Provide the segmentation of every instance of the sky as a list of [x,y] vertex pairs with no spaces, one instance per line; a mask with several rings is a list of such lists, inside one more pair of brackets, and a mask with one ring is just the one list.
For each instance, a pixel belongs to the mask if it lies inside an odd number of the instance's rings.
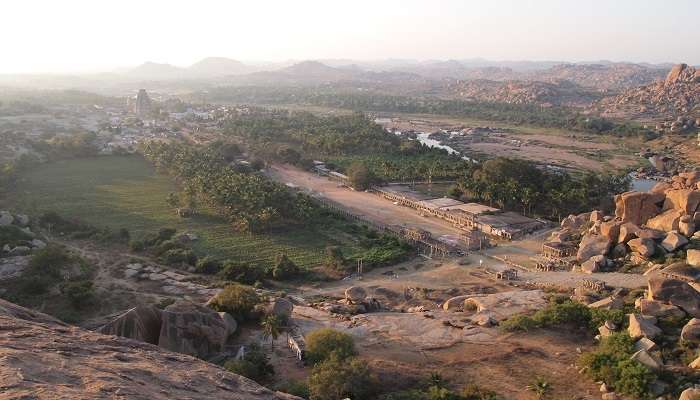
[[244,0],[167,0],[3,0],[0,4],[0,73],[83,72],[104,71],[133,66],[149,61],[186,66],[208,56],[227,57],[243,61],[278,61],[333,58],[363,60],[400,59],[459,59],[584,61],[681,62],[700,65],[700,0],[370,0]]

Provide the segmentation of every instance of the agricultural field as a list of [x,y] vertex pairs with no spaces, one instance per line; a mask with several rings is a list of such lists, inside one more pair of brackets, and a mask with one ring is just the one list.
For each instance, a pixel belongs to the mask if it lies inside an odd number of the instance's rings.
[[246,262],[269,263],[280,253],[286,253],[294,262],[303,267],[313,267],[323,262],[326,245],[340,246],[346,256],[359,250],[359,246],[353,237],[339,229],[339,223],[334,226],[324,225],[322,231],[305,228],[292,228],[285,232],[257,235],[235,232],[226,221],[211,210],[203,209],[198,216],[187,219],[179,218],[166,203],[167,195],[176,190],[173,180],[168,176],[157,173],[147,161],[139,156],[110,156],[68,160],[38,166],[23,175],[14,192],[6,199],[1,199],[2,206],[35,215],[48,211],[55,211],[65,217],[74,218],[94,226],[114,229],[127,228],[135,238],[165,227],[172,227],[181,232],[195,233],[199,238],[193,246],[196,253],[210,255],[221,259],[228,258]]

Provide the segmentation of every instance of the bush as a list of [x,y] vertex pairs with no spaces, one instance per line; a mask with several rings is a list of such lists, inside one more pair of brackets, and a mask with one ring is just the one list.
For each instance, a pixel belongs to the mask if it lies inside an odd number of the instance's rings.
[[276,279],[282,280],[289,279],[293,278],[299,275],[300,271],[299,267],[290,259],[288,258],[286,254],[281,254],[276,257],[275,264],[272,270],[272,276]]
[[23,231],[19,227],[12,225],[8,225],[6,226],[0,226],[0,248],[4,247],[5,245],[9,245],[10,247],[14,247],[19,245],[23,242],[32,240],[32,236]]
[[95,293],[92,281],[84,280],[78,281],[69,281],[61,285],[60,290],[62,294],[66,296],[74,308],[83,308],[88,303],[94,299]]
[[274,369],[264,351],[257,344],[251,344],[246,350],[245,356],[240,360],[230,360],[225,363],[224,367],[229,371],[253,380],[259,383],[262,383],[274,374]]
[[191,250],[187,249],[178,248],[174,248],[165,252],[160,258],[161,262],[165,264],[173,266],[181,264],[195,265],[197,260],[196,256]]
[[278,386],[276,390],[286,393],[305,399],[308,399],[310,396],[308,384],[302,380],[295,380],[291,381],[288,381]]
[[250,285],[254,284],[257,281],[264,279],[266,273],[259,266],[227,260],[224,263],[222,268],[219,273],[219,276],[223,279],[230,281],[234,281]]
[[525,315],[516,315],[500,323],[501,330],[510,331],[526,331],[537,328],[556,327],[566,325],[572,328],[589,330],[593,332],[607,320],[609,319],[616,323],[621,325],[624,320],[624,313],[619,310],[604,310],[592,309],[581,303],[569,300],[566,300],[560,303],[552,303],[543,309],[538,311],[530,317]]
[[220,262],[216,260],[209,256],[199,259],[196,264],[196,272],[204,274],[215,274],[219,272],[222,267]]
[[181,249],[186,247],[182,243],[172,240],[167,240],[158,244],[154,247],[153,252],[158,258],[170,250],[177,249]]
[[129,241],[129,249],[134,252],[141,252],[145,250],[146,249],[146,245],[144,241],[142,240],[137,240],[133,239]]
[[634,351],[634,341],[625,332],[614,334],[602,340],[597,350],[580,356],[579,363],[586,368],[587,374],[596,381],[603,381],[617,393],[635,396],[643,399],[648,397],[648,386],[654,381],[655,376],[648,368],[636,361],[629,360]]
[[69,253],[61,246],[51,244],[36,251],[30,260],[28,274],[38,276],[42,276],[53,279],[62,279],[61,270],[72,262],[74,260]]
[[306,350],[307,360],[313,363],[317,363],[325,361],[334,355],[339,359],[343,359],[354,356],[356,352],[353,339],[350,335],[330,328],[323,328],[311,332],[306,338]]
[[209,306],[218,312],[227,312],[235,317],[240,321],[247,319],[254,307],[261,301],[253,288],[237,284],[229,284],[221,292],[214,297]]
[[309,392],[311,400],[336,400],[346,398],[350,398],[354,400],[360,400],[372,398],[373,389],[376,385],[375,380],[371,374],[366,362],[356,358],[346,359],[339,357],[338,354],[333,354],[330,358],[314,366],[313,370],[309,379]]

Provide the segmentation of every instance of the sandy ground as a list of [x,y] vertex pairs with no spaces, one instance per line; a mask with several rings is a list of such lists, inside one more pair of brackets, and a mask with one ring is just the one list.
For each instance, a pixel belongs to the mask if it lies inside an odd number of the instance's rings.
[[[398,388],[405,387],[408,383],[427,378],[431,372],[439,372],[457,389],[471,382],[492,390],[509,399],[532,399],[536,398],[524,388],[538,376],[543,377],[553,385],[552,398],[569,398],[596,399],[597,388],[595,384],[579,377],[574,366],[578,355],[577,348],[588,349],[592,344],[590,338],[570,336],[555,332],[543,331],[530,333],[506,334],[496,329],[469,325],[463,329],[447,325],[443,321],[464,321],[469,313],[432,310],[428,319],[423,313],[381,312],[355,316],[348,319],[331,317],[326,313],[310,307],[295,307],[294,320],[306,332],[323,327],[332,327],[354,335],[360,353],[381,377],[384,383],[391,382]],[[437,290],[459,289],[460,293],[501,292],[518,291],[517,287],[505,282],[491,280],[476,264],[460,265],[463,259],[427,260],[418,259],[395,266],[378,269],[365,274],[361,281],[357,278],[310,287],[300,288],[299,292],[306,297],[320,294],[339,297],[349,286],[363,286],[371,295],[378,287],[401,294],[406,287],[419,287]],[[281,353],[273,361],[280,372],[291,368],[293,376],[298,376],[300,368]],[[476,255],[469,262],[479,259]]]
[[[485,126],[505,128],[509,131],[495,135],[490,135],[482,141],[446,143],[455,149],[466,154],[475,153],[504,156],[564,167],[584,170],[601,171],[611,168],[626,168],[635,166],[639,160],[624,148],[627,143],[603,142],[601,138],[565,130],[525,127],[515,127],[487,121],[468,121],[462,122],[454,118],[401,116],[392,118],[382,118],[381,123],[384,127],[402,130],[413,130],[423,132],[434,132],[440,130],[460,130],[465,127]],[[607,153],[606,157],[600,157],[599,151]],[[521,146],[514,145],[513,141],[521,141]]]

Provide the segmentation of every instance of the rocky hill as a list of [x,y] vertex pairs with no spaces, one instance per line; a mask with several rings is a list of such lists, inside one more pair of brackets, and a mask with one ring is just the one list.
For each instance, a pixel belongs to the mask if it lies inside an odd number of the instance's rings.
[[596,64],[563,64],[541,71],[535,71],[528,74],[528,79],[553,82],[569,81],[582,87],[604,91],[617,90],[645,85],[664,79],[667,69],[653,68],[637,64],[625,63],[613,63],[608,65]]
[[673,121],[680,117],[695,119],[700,118],[700,70],[684,64],[678,64],[673,67],[664,80],[644,86],[627,90],[616,96],[608,97],[603,99],[595,105],[596,111],[606,116],[632,118],[657,121]]
[[298,399],[293,396],[271,391],[246,378],[227,372],[216,366],[193,357],[167,351],[153,345],[129,339],[101,334],[66,325],[46,315],[0,300],[0,392],[2,398],[64,399],[211,399],[261,400]]
[[594,94],[569,82],[550,83],[533,81],[511,81],[501,82],[490,80],[463,80],[450,85],[449,92],[463,99],[479,101],[500,102],[515,104],[562,105],[577,106],[584,106],[591,103],[596,98]]

